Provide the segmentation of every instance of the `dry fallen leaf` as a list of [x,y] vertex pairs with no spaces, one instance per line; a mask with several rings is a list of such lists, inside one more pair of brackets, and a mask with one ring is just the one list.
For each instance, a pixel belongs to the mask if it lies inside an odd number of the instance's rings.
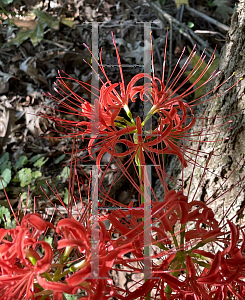
[[37,21],[33,20],[21,20],[17,18],[13,18],[15,19],[12,19],[12,21],[15,25],[23,30],[25,30],[29,29],[34,30],[36,27],[38,23]]
[[13,78],[17,79],[17,78],[10,74],[6,73],[0,71],[0,94],[7,93],[9,90],[9,79]]
[[0,115],[0,137],[5,137],[7,130],[9,119],[9,110],[5,107],[1,105],[0,104],[0,109],[2,112]]

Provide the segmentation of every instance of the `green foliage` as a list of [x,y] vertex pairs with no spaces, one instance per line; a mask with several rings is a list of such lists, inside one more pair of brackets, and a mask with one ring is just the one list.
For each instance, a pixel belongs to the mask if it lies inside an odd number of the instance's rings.
[[65,188],[64,192],[63,201],[67,206],[69,201],[68,195],[69,197],[69,192],[67,188]]
[[11,162],[9,160],[9,152],[8,154],[7,152],[3,154],[0,159],[0,171],[2,182],[0,184],[0,190],[7,187],[7,186],[11,180]]
[[23,166],[28,162],[28,158],[24,155],[22,156],[20,156],[18,160],[15,164],[14,169],[16,170]]
[[[42,175],[40,169],[48,160],[49,159],[42,156],[43,155],[38,154],[28,160],[27,156],[24,155],[20,156],[14,166],[14,170],[16,171],[20,169],[16,174],[13,180],[13,182],[20,182],[20,186],[23,187],[35,182],[35,180],[41,177]],[[11,172],[12,167],[11,162],[9,159],[9,153],[5,152],[0,158],[0,172],[2,180],[3,185],[3,187],[1,183],[0,188],[0,190],[7,187],[11,180],[12,179]],[[28,163],[34,164],[33,165],[34,169],[29,167],[30,168],[24,168],[22,167]],[[35,168],[39,168],[39,170],[38,170]]]
[[29,160],[30,163],[34,163],[41,157],[43,156],[40,154],[38,154],[34,156],[30,159]]
[[68,300],[76,300],[77,298],[73,295],[64,293],[65,299]]
[[[0,157],[0,172],[2,183],[0,180],[0,190],[7,187],[11,182],[15,183],[14,187],[17,191],[18,195],[21,192],[17,189],[29,186],[30,186],[31,191],[37,191],[39,186],[42,185],[46,192],[45,186],[46,184],[46,180],[50,177],[44,177],[42,172],[41,167],[45,165],[49,159],[40,154],[38,154],[30,158],[25,155],[20,156],[14,165],[13,171],[8,151]],[[70,175],[70,171],[69,167],[65,166],[62,170],[60,174],[54,179],[54,183],[58,184],[59,180],[66,182]],[[58,164],[65,158],[66,154],[62,154],[55,160],[55,164]],[[68,204],[68,191],[66,188],[63,192],[64,198],[64,202]],[[27,198],[23,192],[22,195],[23,200],[26,200]],[[16,183],[19,183],[19,187],[17,187],[16,188]],[[38,188],[37,185],[37,179],[38,181]]]
[[[53,242],[53,238],[50,236],[45,236],[43,240],[46,242],[52,247]],[[43,247],[41,250],[42,253],[44,253]]]
[[10,153],[6,152],[1,156],[0,161],[0,167],[2,172],[6,167],[6,163],[7,165],[9,161],[9,154]]
[[[191,29],[192,28],[196,25],[192,22],[190,20],[186,25],[187,27]],[[182,27],[180,27],[179,31],[181,34],[185,32],[185,29]]]
[[4,206],[0,206],[0,223],[1,225],[4,224],[4,227],[7,228],[12,228],[11,223],[11,215],[9,209]]
[[29,38],[30,38],[31,41],[34,47],[36,46],[43,40],[44,36],[44,32],[46,28],[47,27],[58,30],[59,28],[59,21],[55,19],[51,16],[45,12],[38,10],[34,10],[34,14],[39,18],[36,27],[33,29],[28,28],[24,31],[21,31],[17,33],[16,37],[12,39],[8,42],[3,45],[3,47],[8,47],[12,45],[20,46],[23,42]]
[[13,2],[15,1],[13,0],[1,0],[0,3],[1,4],[2,3],[6,5],[8,5],[12,3]]
[[206,5],[209,7],[214,7],[215,5],[214,3],[213,5],[213,0],[206,0]]
[[42,175],[43,174],[39,171],[33,171],[29,168],[23,168],[17,173],[16,178],[19,179],[21,188],[22,187],[24,187],[30,184],[36,179],[41,177]]
[[65,166],[62,171],[61,175],[58,177],[61,178],[64,180],[67,180],[69,178],[70,174],[70,168],[67,166]]
[[37,160],[34,164],[34,167],[38,167],[41,168],[41,166],[42,166],[47,162],[49,158],[46,158],[46,159],[43,157],[41,157],[41,158]]
[[[62,18],[58,19],[54,18],[47,13],[43,11],[37,9],[32,13],[39,19],[37,20],[35,28],[27,28],[24,30],[20,31],[16,34],[15,38],[13,38],[8,42],[3,45],[3,48],[8,47],[12,45],[19,47],[25,40],[30,39],[34,47],[38,45],[44,38],[44,34],[47,27],[55,30],[58,30],[61,23],[67,26],[72,27],[74,26],[74,21],[69,19],[70,18]],[[13,18],[11,22],[15,24],[14,25],[18,26],[18,22],[16,25]],[[10,0],[4,0],[7,1],[12,1]]]
[[9,169],[5,169],[1,175],[2,180],[2,184],[0,188],[0,190],[6,187],[7,187],[7,186],[11,180],[11,170]]
[[188,28],[193,28],[195,26],[194,23],[189,21],[187,24]]
[[55,164],[59,164],[60,162],[61,161],[65,158],[66,154],[65,153],[63,154],[55,160]]
[[[217,59],[215,60],[202,77],[203,78],[198,79],[201,74],[204,73],[204,69],[206,68],[207,64],[206,62],[202,60],[198,54],[195,54],[191,61],[192,67],[195,68],[196,72],[195,71],[191,78],[189,78],[190,83],[192,83],[192,84],[196,82],[196,85],[198,89],[195,92],[195,96],[194,94],[195,99],[201,97],[204,93],[204,89],[205,85],[204,84],[209,78],[212,73],[216,70],[219,60]],[[185,74],[189,75],[191,71],[186,71]],[[188,51],[191,52],[190,46],[189,48],[188,46]],[[199,64],[197,66],[198,60],[199,62]]]

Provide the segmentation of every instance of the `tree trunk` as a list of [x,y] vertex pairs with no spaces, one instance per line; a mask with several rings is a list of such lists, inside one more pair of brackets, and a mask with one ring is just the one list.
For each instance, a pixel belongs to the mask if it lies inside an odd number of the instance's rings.
[[[218,141],[214,148],[214,143],[201,143],[199,149],[199,155],[202,156],[197,159],[198,163],[205,167],[208,158],[211,157],[208,165],[208,169],[202,179],[203,168],[196,167],[194,172],[191,163],[184,171],[184,180],[185,194],[187,194],[191,182],[189,201],[194,196],[196,200],[208,201],[216,214],[217,219],[221,220],[226,211],[229,219],[239,212],[240,221],[243,216],[241,209],[245,204],[244,180],[245,172],[245,161],[244,157],[245,149],[245,126],[244,111],[240,111],[245,108],[245,79],[243,79],[236,85],[226,93],[219,95],[226,90],[242,77],[245,77],[245,0],[240,0],[238,7],[232,17],[230,29],[226,37],[226,43],[222,50],[219,65],[220,75],[217,76],[215,81],[211,81],[207,87],[207,92],[215,88],[235,72],[235,75],[226,83],[221,87],[216,90],[201,101],[217,96],[217,98],[213,99],[205,104],[198,105],[195,110],[195,116],[203,117],[205,113],[205,121],[198,120],[192,131],[201,130],[202,127],[209,130],[202,132],[201,141],[219,140],[229,138],[227,141]],[[180,179],[182,175],[178,171],[181,167],[177,159],[174,157],[167,169],[167,173]],[[198,143],[185,143],[185,145],[193,149],[197,149]],[[157,197],[161,197],[163,191],[161,190],[160,185],[156,186]],[[219,135],[206,135],[212,132],[217,132],[223,130]],[[230,120],[234,121],[220,127],[215,127]],[[174,187],[173,183],[169,182],[170,187]],[[215,154],[209,156],[213,149]],[[238,222],[238,218],[236,215],[234,221]],[[225,131],[225,130],[232,126],[233,128]],[[193,155],[191,159],[196,159]],[[231,190],[228,189],[235,185]],[[194,139],[198,140],[198,136]],[[193,172],[193,178],[191,178]]]

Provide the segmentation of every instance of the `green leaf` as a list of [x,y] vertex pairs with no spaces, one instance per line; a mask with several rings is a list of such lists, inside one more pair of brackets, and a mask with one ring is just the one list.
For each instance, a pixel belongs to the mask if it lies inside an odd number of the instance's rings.
[[44,31],[46,27],[49,27],[53,29],[59,29],[59,22],[43,11],[35,10],[34,12],[39,18],[37,25],[34,29],[29,29],[29,28],[24,31],[21,31],[17,33],[15,38],[13,38],[8,42],[3,45],[3,48],[8,47],[12,45],[16,45],[18,47],[26,40],[30,38],[31,41],[34,47],[36,46],[43,40],[44,36]]
[[20,180],[21,184],[20,183],[21,187],[24,187],[31,184],[34,180],[41,177],[42,175],[43,174],[39,171],[37,171],[31,172],[33,171],[29,168],[23,168],[17,173],[16,177]]
[[39,21],[35,29],[28,29],[24,31],[21,31],[17,33],[15,38],[13,38],[8,42],[3,45],[3,49],[4,47],[8,47],[12,45],[16,45],[18,47],[26,40],[27,40],[29,37],[34,47],[37,46],[40,41],[42,41],[44,33],[45,26],[41,23]]
[[[6,224],[5,219],[8,221],[10,221],[10,215],[11,217],[9,209],[3,206],[0,206],[0,225],[3,221],[4,224],[5,222]],[[5,215],[5,218],[4,217]]]
[[45,157],[41,157],[41,158],[37,160],[34,164],[34,167],[39,167],[39,168],[45,164],[48,160],[50,158],[46,158],[45,160]]
[[[195,99],[201,97],[204,93],[204,89],[205,85],[203,85],[209,78],[212,73],[214,72],[217,67],[219,60],[217,59],[215,60],[205,73],[202,77],[199,78],[204,71],[207,65],[207,63],[201,59],[200,58],[201,57],[196,54],[195,55],[192,59],[191,62],[193,69],[195,68],[196,71],[186,71],[185,74],[189,75],[190,73],[194,74],[189,78],[189,81],[193,84],[194,82],[197,88],[198,88],[195,92],[195,96],[194,94]],[[189,52],[191,52],[191,51],[190,47],[187,46]],[[197,66],[198,60],[199,62],[199,64]]]
[[32,179],[34,179],[34,180],[41,177],[42,175],[43,174],[39,171],[35,171],[31,173]]
[[71,28],[73,27],[75,23],[74,24],[74,19],[72,18],[61,18],[60,22],[65,25]]
[[22,202],[27,200],[28,196],[27,192],[23,192],[25,193],[21,193],[21,196]]
[[3,3],[6,5],[10,4],[15,0],[1,0],[0,3],[2,2]]
[[2,188],[5,187],[3,188],[7,187],[7,186],[11,180],[11,170],[7,168],[2,172],[1,176],[2,180],[2,182],[0,182],[0,190],[4,189]]
[[32,163],[33,163],[37,161],[41,156],[42,158],[42,155],[40,154],[38,154],[34,156],[28,161]]
[[42,25],[46,27],[46,26],[53,29],[58,30],[59,30],[59,20],[57,20],[50,15],[43,11],[36,9],[34,12],[35,15],[39,17],[39,22],[37,23],[42,23]]
[[25,155],[21,155],[23,156],[20,156],[14,167],[15,171],[16,170],[24,165],[28,162],[28,159]]
[[64,293],[64,295],[66,299],[67,300],[76,300],[77,298],[73,295],[68,294]]
[[38,45],[43,39],[44,35],[44,30],[46,27],[46,25],[41,22],[38,22],[38,23],[35,29],[34,30],[30,30],[29,35],[29,37],[34,47]]
[[193,28],[194,27],[194,23],[192,22],[188,22],[187,25],[189,28]]
[[44,239],[45,243],[46,242],[51,246],[52,246],[53,240],[53,238],[49,236],[50,237],[45,236]]
[[62,180],[67,180],[69,178],[70,174],[70,168],[67,166],[66,165],[63,169],[61,174],[60,177],[64,179]]
[[55,160],[55,164],[57,164],[65,158],[66,154],[63,154]]
[[10,169],[11,171],[11,162],[9,160],[9,153],[7,152],[3,154],[0,159],[0,173],[3,173],[5,169]]
[[10,161],[6,161],[2,163],[0,163],[0,169],[1,173],[3,173],[5,169],[10,169],[11,171],[11,162]]
[[68,204],[68,199],[69,201],[68,195],[69,197],[69,192],[67,188],[65,188],[64,192],[64,196],[63,201],[67,206]]
[[184,33],[185,29],[182,27],[180,27],[179,31],[181,34]]
[[4,163],[2,162],[7,161],[9,160],[9,154],[10,153],[6,152],[1,156],[0,161],[0,163]]
[[24,168],[22,169],[18,172],[16,176],[18,177],[21,183],[21,187],[24,187],[30,184],[31,184],[32,180],[32,172],[30,168]]
[[[46,242],[52,247],[53,239],[53,238],[49,236],[45,236],[43,240]],[[43,247],[41,250],[42,253],[44,253]]]

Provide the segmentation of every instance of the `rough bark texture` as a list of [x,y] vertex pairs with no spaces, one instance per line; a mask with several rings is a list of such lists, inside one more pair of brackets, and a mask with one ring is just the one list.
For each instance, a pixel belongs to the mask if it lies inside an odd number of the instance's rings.
[[[184,171],[184,184],[186,195],[191,181],[190,194],[190,200],[193,196],[197,200],[207,201],[214,210],[219,221],[224,216],[224,212],[227,212],[227,216],[230,220],[245,204],[245,193],[244,189],[245,181],[245,161],[244,157],[245,151],[245,125],[244,110],[232,116],[224,117],[239,111],[245,108],[245,79],[241,80],[236,86],[223,95],[216,96],[223,92],[236,82],[240,78],[245,76],[245,0],[241,0],[237,9],[232,18],[231,26],[226,38],[226,43],[221,53],[219,68],[221,74],[213,81],[208,85],[207,90],[211,90],[215,88],[231,75],[235,72],[235,75],[225,84],[213,93],[216,98],[206,103],[196,107],[195,112],[196,116],[208,118],[202,124],[202,120],[197,121],[193,131],[201,130],[202,126],[207,129],[200,140],[204,141],[229,138],[227,141],[220,141],[215,144],[215,149],[213,143],[202,143],[199,148],[201,157],[197,160],[204,168],[209,155],[214,148],[214,154],[213,154],[208,165],[208,169],[202,179],[203,169],[197,167],[193,173],[193,165],[189,165]],[[178,171],[181,167],[177,159],[173,158],[167,171],[170,174],[179,178],[182,176]],[[157,196],[162,198],[163,192],[159,183],[156,187]],[[240,213],[239,217],[235,216],[236,222],[242,222],[245,211]],[[198,146],[198,143],[190,143],[185,145],[195,150]],[[213,128],[230,120],[234,121],[224,126]],[[221,131],[220,135],[207,135],[208,133]],[[233,128],[226,131],[223,131],[232,126]],[[209,93],[209,97],[203,100],[212,98]],[[194,176],[191,180],[192,172]],[[233,185],[237,185],[230,190]]]

